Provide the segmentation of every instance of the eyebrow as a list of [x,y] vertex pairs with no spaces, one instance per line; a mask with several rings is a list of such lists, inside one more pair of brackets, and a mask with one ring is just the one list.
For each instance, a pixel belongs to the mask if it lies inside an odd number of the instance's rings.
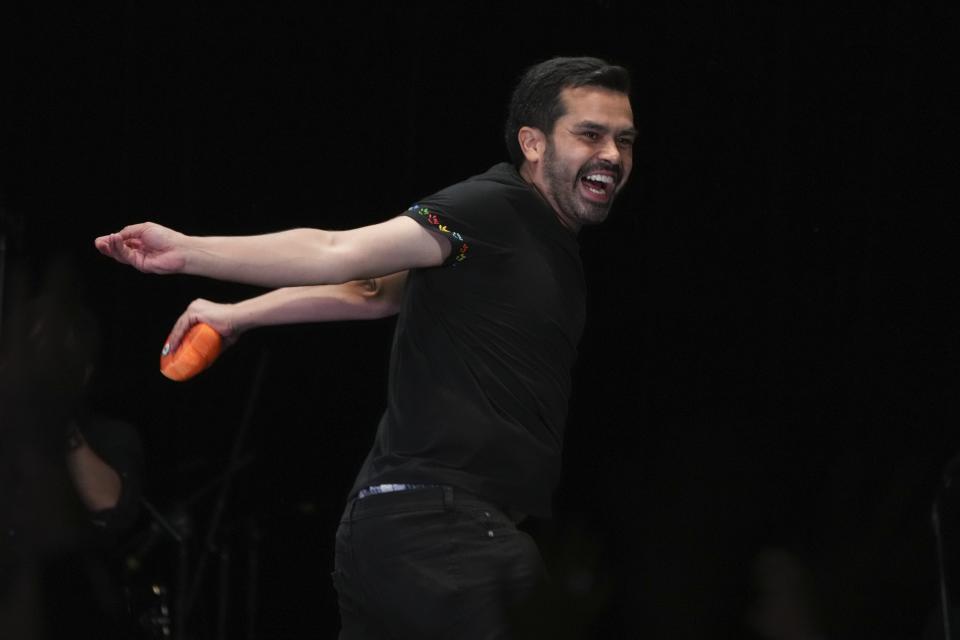
[[[583,131],[592,131],[606,133],[609,129],[608,127],[592,121],[581,121],[581,122],[574,124],[572,128]],[[627,135],[635,138],[638,137],[639,133],[637,129],[633,127],[629,127],[619,132],[619,135]]]

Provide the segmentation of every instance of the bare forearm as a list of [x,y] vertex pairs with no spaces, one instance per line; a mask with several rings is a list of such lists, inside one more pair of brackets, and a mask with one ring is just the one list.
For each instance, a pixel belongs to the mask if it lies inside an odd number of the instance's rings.
[[363,282],[352,282],[336,285],[323,285],[281,288],[233,305],[234,325],[239,332],[262,326],[343,320],[370,319],[390,315],[390,309],[387,305],[379,303],[367,294],[374,285]]
[[256,236],[185,237],[184,253],[185,257],[184,273],[269,287],[343,282],[351,277],[344,260],[338,257],[334,238],[336,233],[317,229],[295,229],[287,231]]
[[321,285],[281,288],[251,299],[232,304],[221,304],[202,299],[194,300],[175,323],[165,348],[176,349],[183,335],[194,325],[201,322],[209,325],[231,343],[237,340],[242,333],[253,328],[272,325],[330,321],[380,318],[395,314],[399,311],[408,272],[404,271],[380,277],[354,281],[335,285]]
[[189,236],[155,223],[140,223],[126,227],[119,232],[96,237],[94,246],[103,254],[146,273],[166,274],[183,273],[274,288],[295,286],[335,284],[378,277],[411,269],[440,266],[453,250],[449,239],[441,234],[427,229],[408,216],[397,216],[385,222],[344,231],[328,231],[316,229],[298,229],[257,236],[228,236],[206,237]]

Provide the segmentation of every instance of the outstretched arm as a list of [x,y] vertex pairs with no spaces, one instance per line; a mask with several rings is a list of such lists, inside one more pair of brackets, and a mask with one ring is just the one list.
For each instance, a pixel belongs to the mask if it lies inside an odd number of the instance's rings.
[[441,265],[451,251],[450,241],[405,216],[399,216],[386,222],[345,231],[327,231],[315,229],[298,229],[258,236],[212,237],[189,236],[153,223],[144,223],[127,227],[117,233],[97,238],[94,243],[100,252],[146,273],[183,273],[270,287],[345,283],[352,280],[373,278],[414,268]]
[[398,312],[408,272],[404,271],[381,277],[355,281],[334,285],[322,285],[284,288],[233,304],[220,304],[201,299],[195,300],[177,320],[168,341],[171,350],[175,350],[188,329],[200,321],[210,325],[224,337],[228,344],[235,342],[244,331],[261,326],[342,320],[372,319],[390,316]]

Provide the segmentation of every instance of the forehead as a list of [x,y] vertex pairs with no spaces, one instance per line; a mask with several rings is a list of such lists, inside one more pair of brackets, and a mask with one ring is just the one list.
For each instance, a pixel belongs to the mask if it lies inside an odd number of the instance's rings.
[[561,92],[561,99],[566,109],[565,114],[557,121],[570,125],[586,121],[601,124],[613,130],[625,129],[634,127],[633,113],[628,96],[619,92],[600,87],[586,86],[584,87],[566,87]]

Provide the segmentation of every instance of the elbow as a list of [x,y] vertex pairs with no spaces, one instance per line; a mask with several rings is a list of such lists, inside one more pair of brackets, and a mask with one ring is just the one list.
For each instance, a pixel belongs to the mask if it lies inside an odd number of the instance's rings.
[[378,278],[367,278],[369,279],[358,280],[354,283],[360,295],[366,299],[375,299],[382,296],[383,292],[383,288]]
[[369,318],[374,319],[392,316],[398,314],[400,306],[399,300],[389,294],[388,288],[384,286],[383,278],[370,278],[353,282],[355,292],[359,299]]

